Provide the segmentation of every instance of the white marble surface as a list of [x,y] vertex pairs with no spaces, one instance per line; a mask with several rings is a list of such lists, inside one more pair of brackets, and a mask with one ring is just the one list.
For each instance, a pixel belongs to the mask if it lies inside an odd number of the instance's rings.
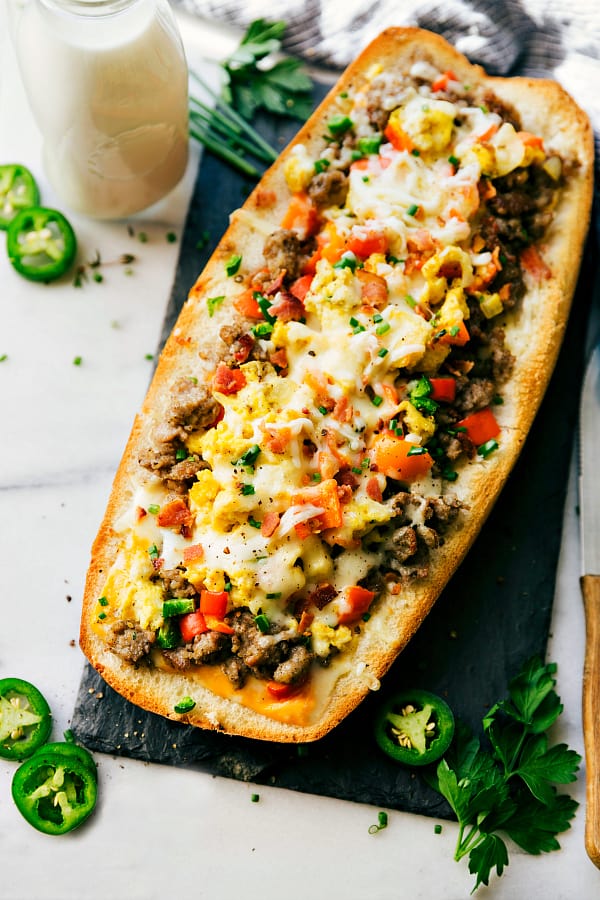
[[[129,277],[120,266],[105,266],[103,284],[35,286],[16,276],[0,252],[0,355],[8,355],[0,366],[0,554],[2,562],[0,676],[22,676],[39,685],[55,713],[54,734],[58,739],[69,725],[84,657],[76,646],[82,589],[90,548],[129,429],[148,382],[151,364],[146,358],[156,347],[176,265],[177,245],[166,242],[167,230],[180,234],[198,159],[194,152],[185,180],[166,202],[130,223],[150,236],[144,245],[128,234],[126,223],[101,224],[72,215],[84,259],[91,259],[97,249],[106,261],[131,252],[138,258]],[[390,811],[389,828],[372,837],[367,828],[378,819],[376,808],[261,787],[259,804],[250,802],[254,786],[187,771],[97,754],[101,800],[89,824],[63,839],[43,836],[26,825],[9,798],[14,764],[0,760],[0,896],[17,900],[146,900],[185,893],[195,897],[304,898],[468,898],[473,881],[465,865],[452,860],[457,827],[447,822],[436,836],[432,819]],[[587,859],[583,846],[585,770],[570,792],[582,803],[571,830],[561,837],[562,850],[534,859],[513,848],[506,873],[478,897],[587,900],[600,896],[600,874]],[[566,708],[555,737],[582,752],[580,701],[584,624],[578,584],[578,542],[573,484],[569,494],[549,657],[559,663],[559,690]],[[42,174],[39,137],[23,96],[6,27],[6,8],[0,5],[0,162],[23,161],[39,178],[46,204],[61,206]],[[194,65],[201,65],[201,54],[218,55],[221,37],[183,23],[186,46]]]

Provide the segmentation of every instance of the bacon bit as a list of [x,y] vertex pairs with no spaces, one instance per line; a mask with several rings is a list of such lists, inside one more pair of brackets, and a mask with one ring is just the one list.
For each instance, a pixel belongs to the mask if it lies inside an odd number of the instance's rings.
[[299,321],[306,317],[306,311],[301,300],[289,293],[285,292],[281,292],[278,299],[269,307],[269,314],[277,317],[281,322]]
[[277,350],[269,355],[269,361],[275,366],[281,370],[285,370],[288,366],[288,362],[286,349],[285,347]]
[[388,296],[388,288],[386,280],[382,277],[374,273],[361,269],[357,269],[356,275],[361,283],[361,301],[378,309],[382,309],[387,304]]
[[298,624],[298,632],[303,635],[307,633],[314,619],[314,614],[303,609],[300,620]]
[[301,276],[293,282],[290,288],[290,293],[299,300],[303,302],[310,288],[313,279],[313,275],[307,274]]
[[368,497],[373,500],[377,502],[382,502],[383,497],[379,481],[376,476],[371,476],[368,480],[366,484],[366,492]]
[[411,152],[414,148],[414,144],[410,138],[399,125],[389,122],[384,131],[384,135],[396,150]]
[[141,506],[137,506],[135,514],[136,518],[136,521],[140,521],[144,519],[147,515],[147,511],[142,507]]
[[193,544],[195,545],[188,546],[183,549],[183,561],[187,563],[190,562],[195,562],[200,560],[204,558],[204,550],[201,544]]
[[490,262],[481,268],[481,272],[473,278],[467,289],[469,293],[474,293],[480,291],[489,286],[493,279],[502,268],[499,256],[500,251],[500,247],[495,247]]
[[331,412],[334,408],[335,402],[329,394],[329,386],[325,378],[321,373],[315,374],[316,373],[307,372],[304,377],[304,381],[313,392],[315,396],[315,402],[318,407],[323,407],[327,412]]
[[177,497],[162,506],[156,518],[157,525],[160,527],[169,527],[190,526],[193,522],[194,517],[183,497]]
[[213,379],[213,390],[227,395],[231,395],[236,393],[246,385],[246,380],[244,374],[238,369],[231,369],[224,363],[219,363]]
[[264,443],[267,449],[276,454],[281,454],[285,452],[291,440],[292,435],[290,429],[286,427],[280,428],[273,431],[269,431],[269,426],[265,425],[262,429],[265,435],[265,439]]
[[432,254],[436,248],[436,243],[428,229],[420,228],[411,233],[407,238],[407,249],[412,253],[428,253]]
[[254,339],[250,333],[244,333],[235,341],[234,345],[235,349],[232,351],[232,355],[236,362],[243,363],[247,361],[251,353],[255,343]]
[[444,278],[448,281],[452,281],[462,276],[462,264],[456,260],[454,261],[448,261],[442,264],[439,269],[437,275]]
[[262,522],[260,532],[263,537],[271,537],[279,526],[280,518],[279,513],[272,511],[267,512]]
[[338,592],[332,584],[326,582],[320,584],[306,597],[308,605],[312,604],[319,610],[321,610],[337,596]]
[[349,468],[341,470],[336,474],[336,480],[339,486],[348,486],[353,489],[357,489],[359,482],[357,475]]
[[526,270],[538,283],[545,279],[552,278],[552,272],[550,268],[544,260],[535,246],[531,245],[523,250],[520,257],[522,265]]
[[342,395],[336,402],[332,414],[333,418],[342,423],[349,423],[353,420],[354,414],[354,409],[350,404],[347,395]]
[[511,283],[505,283],[500,289],[498,293],[501,300],[505,303],[510,299],[511,289]]
[[395,385],[383,382],[376,386],[386,400],[393,405],[397,405],[399,402],[399,395]]
[[275,279],[262,289],[262,293],[270,296],[276,293],[280,290],[284,280],[286,273],[286,269],[281,269],[278,275]]
[[338,488],[338,496],[340,504],[344,505],[348,503],[352,500],[353,492],[352,487],[348,484],[341,484]]
[[161,569],[164,564],[164,558],[155,558],[151,560],[151,562],[153,567],[157,572]]

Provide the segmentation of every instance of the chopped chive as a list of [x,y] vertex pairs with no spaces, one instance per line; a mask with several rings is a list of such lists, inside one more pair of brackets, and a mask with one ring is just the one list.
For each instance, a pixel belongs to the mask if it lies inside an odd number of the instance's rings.
[[499,395],[495,395],[492,399],[492,403],[495,405],[501,405],[505,402],[504,401],[503,397]]
[[388,322],[382,322],[376,329],[376,334],[378,335],[382,335],[386,333],[390,330],[391,326]]
[[8,358],[8,354],[4,353],[5,354],[0,355],[0,362],[3,362],[7,360]]
[[455,167],[459,167],[460,163],[459,159],[456,156],[452,155],[448,157],[448,162]]
[[316,472],[312,474],[312,480],[317,483],[321,482],[322,478],[321,474],[317,472]]
[[378,352],[378,357],[383,358],[389,353],[387,352],[389,352],[387,348],[381,348]]
[[477,448],[477,453],[484,458],[486,458],[492,453],[499,448],[498,442],[494,439],[491,439]]
[[257,520],[253,518],[255,517],[250,516],[248,520],[248,524],[252,527],[258,529],[262,528],[261,527],[261,523]]
[[372,319],[374,323],[379,323],[383,321],[384,321],[383,316],[379,313],[377,313],[373,315]]
[[160,506],[155,504],[152,504],[148,506],[148,512],[149,512],[153,515],[154,515],[158,514],[160,510]]
[[101,612],[98,616],[99,621],[100,620],[103,620],[107,618],[107,614],[105,612]]
[[361,475],[362,473],[362,469],[359,467],[352,467],[351,470],[354,474]]
[[148,237],[147,233],[142,231],[138,233],[138,239],[141,243],[145,243],[148,242]]
[[319,406],[318,408],[319,412],[323,415],[326,415],[328,412],[327,408],[324,406]]
[[145,354],[145,359],[148,361],[153,361],[154,359],[154,354],[150,353],[146,353],[148,354]]
[[412,456],[423,455],[427,453],[426,448],[417,445],[413,445],[408,451],[407,456]]
[[105,596],[101,596],[98,600],[99,605],[106,607],[108,604],[108,600]]
[[404,299],[408,306],[413,309],[417,306],[417,301],[410,295],[406,295]]
[[189,455],[187,450],[185,447],[181,447],[176,450],[176,460],[178,461],[182,461],[188,458]]
[[456,481],[458,477],[458,473],[454,470],[447,468],[442,471],[442,477],[446,480],[452,482]]
[[374,824],[369,827],[368,832],[370,834],[374,834],[387,827],[388,823],[388,817],[386,812],[380,811],[378,814],[378,820],[377,824]]
[[416,157],[418,157],[420,156],[420,152],[417,148],[413,148],[411,151],[411,154]]
[[415,216],[419,210],[419,206],[416,204],[411,204],[408,208],[406,213],[410,216]]
[[174,707],[174,711],[179,714],[191,711],[196,705],[196,702],[191,697],[187,696],[181,699]]
[[352,128],[354,123],[348,116],[340,114],[332,117],[327,124],[327,126],[331,134],[335,136],[340,136]]
[[166,238],[167,242],[172,243],[176,242],[177,240],[177,236],[175,232],[171,231],[170,231],[166,233]]
[[159,551],[156,545],[157,544],[153,544],[149,546],[148,551],[147,551],[150,558],[154,560],[154,559],[158,559],[159,555]]
[[254,445],[246,451],[237,461],[232,464],[234,465],[239,464],[245,466],[253,466],[255,463],[261,451],[259,445]]
[[438,835],[442,833],[442,825],[440,824],[436,824],[434,827],[434,832],[437,836]]
[[215,311],[221,304],[225,299],[224,295],[208,298],[207,299],[207,306],[210,318],[212,317]]
[[245,483],[240,486],[241,495],[246,496],[255,495],[255,489],[254,485]]
[[82,357],[80,356],[76,356],[73,360],[73,365],[77,366],[81,366],[82,362]]
[[267,599],[280,599],[283,593],[279,592],[274,592],[272,593],[267,593],[266,595]]
[[379,395],[374,395],[371,399],[372,404],[378,407],[383,403],[383,397]]
[[259,794],[255,793],[251,794],[251,802],[255,803],[259,802],[260,797]]
[[232,276],[236,274],[239,270],[242,260],[242,256],[238,254],[233,254],[225,264],[225,269],[228,276]]
[[326,159],[320,159],[315,161],[314,165],[315,173],[319,174],[325,171],[330,165],[330,161]]
[[268,633],[270,627],[270,623],[268,617],[262,613],[255,616],[254,621],[257,628],[260,632],[264,634]]

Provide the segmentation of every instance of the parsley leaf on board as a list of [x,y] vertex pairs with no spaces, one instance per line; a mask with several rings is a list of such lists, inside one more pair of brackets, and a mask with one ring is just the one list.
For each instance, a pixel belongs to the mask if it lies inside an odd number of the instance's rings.
[[251,120],[258,109],[264,109],[272,113],[304,120],[309,116],[313,108],[311,79],[303,70],[299,60],[285,56],[270,64],[267,58],[280,51],[282,38],[286,27],[284,22],[268,22],[262,19],[258,19],[251,23],[238,48],[223,64],[228,81],[223,90],[224,99],[246,119]]
[[439,763],[430,783],[449,803],[458,818],[459,828],[455,859],[469,858],[469,871],[476,876],[473,892],[482,884],[487,885],[494,870],[499,877],[509,863],[507,846],[499,833],[507,834],[522,850],[535,855],[560,848],[556,835],[568,829],[578,805],[571,797],[558,793],[554,785],[574,782],[582,757],[563,743],[550,746],[546,731],[557,719],[563,708],[556,691],[556,664],[544,665],[537,657],[526,663],[523,669],[509,684],[509,697],[495,705],[483,718],[484,732],[489,740],[489,747],[484,748],[464,724],[457,723],[454,740],[447,754]]

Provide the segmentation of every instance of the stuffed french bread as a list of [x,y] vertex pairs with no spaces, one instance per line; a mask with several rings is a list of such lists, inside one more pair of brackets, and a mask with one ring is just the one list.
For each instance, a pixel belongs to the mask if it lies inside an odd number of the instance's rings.
[[434,34],[414,29],[388,29],[363,51],[238,211],[192,292],[166,345],[125,451],[92,555],[82,614],[81,647],[108,683],[134,703],[167,717],[223,732],[276,741],[307,741],[320,738],[344,718],[379,681],[415,632],[477,535],[521,449],[554,366],[574,291],[591,206],[593,141],[587,117],[555,82],[489,77]]

